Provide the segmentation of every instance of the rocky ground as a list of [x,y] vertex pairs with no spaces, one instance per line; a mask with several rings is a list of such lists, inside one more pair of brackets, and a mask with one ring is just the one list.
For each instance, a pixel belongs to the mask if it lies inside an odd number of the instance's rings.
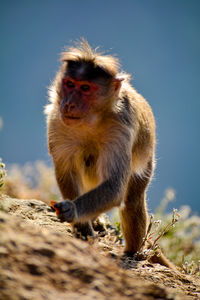
[[185,275],[162,266],[144,261],[136,261],[132,259],[121,259],[123,247],[117,240],[116,234],[111,230],[104,236],[97,236],[87,242],[73,237],[70,225],[66,223],[60,223],[52,209],[41,201],[14,199],[2,196],[0,200],[0,258],[0,276],[0,300],[39,300],[46,299],[50,300],[99,299],[166,299],[200,299],[200,281],[198,277]]

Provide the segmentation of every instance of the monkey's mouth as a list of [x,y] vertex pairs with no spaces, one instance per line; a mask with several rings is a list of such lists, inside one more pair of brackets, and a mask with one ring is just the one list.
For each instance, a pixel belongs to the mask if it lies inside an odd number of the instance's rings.
[[61,114],[62,117],[65,121],[65,119],[76,120],[80,120],[81,118],[82,117],[73,115],[65,114]]
[[77,116],[73,115],[64,114],[61,116],[63,123],[64,121],[64,123],[69,125],[69,124],[73,125],[71,124],[76,124],[80,123],[81,119],[82,120],[81,116]]
[[80,117],[70,116],[64,116],[65,119],[69,119],[76,120],[82,119]]

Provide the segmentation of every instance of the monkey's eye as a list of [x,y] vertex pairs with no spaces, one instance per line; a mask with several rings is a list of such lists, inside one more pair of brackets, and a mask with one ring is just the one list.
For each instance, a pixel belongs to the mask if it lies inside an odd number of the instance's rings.
[[68,80],[67,81],[66,83],[65,83],[68,88],[72,88],[76,86],[75,85],[72,81]]
[[75,86],[75,85],[71,80],[63,79],[63,85],[69,88],[74,88]]
[[89,91],[90,89],[90,85],[86,84],[82,84],[84,85],[80,85],[82,86],[80,87],[82,91]]

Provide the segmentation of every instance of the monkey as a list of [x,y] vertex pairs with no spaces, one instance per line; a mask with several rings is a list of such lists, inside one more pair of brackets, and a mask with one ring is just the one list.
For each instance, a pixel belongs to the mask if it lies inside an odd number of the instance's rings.
[[[83,39],[77,45],[70,47],[61,54],[61,66],[49,90],[49,97],[50,103],[46,105],[48,148],[53,160],[56,178],[63,200],[55,205],[60,220],[69,222],[84,236],[94,236],[93,222],[100,214],[108,211],[115,207],[119,208],[120,221],[125,241],[124,253],[128,255],[136,253],[140,248],[147,230],[148,216],[146,200],[146,192],[154,172],[155,164],[156,128],[154,116],[151,108],[147,101],[131,86],[129,73],[119,72],[120,66],[118,58],[110,55],[106,55],[92,49],[87,41]],[[169,266],[168,260],[162,263]]]

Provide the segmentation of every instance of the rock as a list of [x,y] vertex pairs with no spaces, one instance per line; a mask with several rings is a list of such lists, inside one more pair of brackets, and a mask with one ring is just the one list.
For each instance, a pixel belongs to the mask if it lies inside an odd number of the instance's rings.
[[[1,197],[1,206],[5,211],[0,211],[0,229],[1,233],[0,246],[1,275],[0,286],[0,299],[4,300],[29,300],[82,299],[121,299],[196,299],[200,293],[199,280],[193,277],[179,274],[162,266],[144,261],[136,262],[124,262],[119,264],[120,257],[116,253],[122,253],[122,246],[115,245],[113,236],[106,235],[87,242],[74,238],[71,232],[71,226],[66,223],[60,223],[49,206],[40,201],[30,200],[12,199],[8,197]],[[129,264],[129,270],[122,269],[128,267],[122,264]],[[111,252],[115,253],[113,257]]]

